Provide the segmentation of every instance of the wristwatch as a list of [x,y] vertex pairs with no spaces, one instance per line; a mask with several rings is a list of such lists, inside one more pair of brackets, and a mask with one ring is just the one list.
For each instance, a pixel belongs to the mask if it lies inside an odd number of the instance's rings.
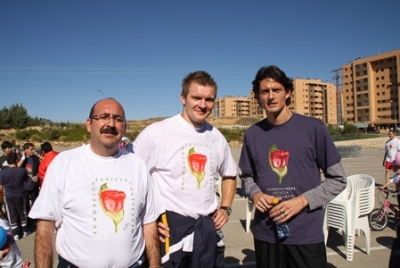
[[225,210],[227,212],[228,216],[230,216],[232,212],[232,211],[231,207],[225,206],[221,206],[219,209]]

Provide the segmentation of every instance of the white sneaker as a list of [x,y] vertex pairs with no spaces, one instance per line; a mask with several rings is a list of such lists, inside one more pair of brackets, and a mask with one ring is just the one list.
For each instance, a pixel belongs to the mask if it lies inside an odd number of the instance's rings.
[[18,241],[19,239],[19,235],[15,235],[14,238],[15,241]]
[[23,232],[23,238],[27,237],[29,234],[28,232]]

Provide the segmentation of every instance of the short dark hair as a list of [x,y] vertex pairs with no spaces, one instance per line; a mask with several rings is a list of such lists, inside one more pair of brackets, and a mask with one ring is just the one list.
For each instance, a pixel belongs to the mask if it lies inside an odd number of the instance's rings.
[[9,141],[4,141],[1,145],[2,150],[5,150],[7,148],[12,148],[13,146],[13,144]]
[[17,162],[18,157],[16,153],[12,152],[10,152],[7,156],[6,158],[7,162],[9,165],[14,164],[18,163]]
[[[290,91],[292,94],[294,90],[293,81],[291,78],[287,77],[285,73],[281,69],[274,65],[269,65],[271,66],[264,66],[258,70],[254,80],[252,82],[253,87],[252,90],[254,93],[258,95],[260,91],[260,82],[266,78],[270,78],[278,82],[284,86],[286,92]],[[291,101],[291,96],[289,96],[286,100],[286,105],[289,105]]]
[[53,150],[52,146],[49,142],[46,142],[42,143],[40,147],[41,147],[41,150],[45,153],[47,153]]
[[24,144],[23,149],[25,150],[30,148],[31,147],[35,148],[34,147],[34,144],[29,142],[28,142]]
[[182,82],[182,88],[181,95],[182,95],[186,98],[188,94],[189,90],[190,87],[192,83],[196,83],[202,86],[210,86],[215,88],[215,96],[216,98],[217,94],[218,87],[212,76],[208,73],[204,71],[195,71],[185,76]]

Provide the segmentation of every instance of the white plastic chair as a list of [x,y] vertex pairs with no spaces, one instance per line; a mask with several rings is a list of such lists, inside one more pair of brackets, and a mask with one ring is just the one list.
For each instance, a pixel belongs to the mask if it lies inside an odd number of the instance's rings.
[[248,234],[250,230],[250,227],[252,218],[252,214],[255,208],[255,206],[253,202],[246,197],[246,224],[245,229]]
[[364,174],[360,174],[359,177],[351,181],[352,185],[355,190],[355,197],[353,201],[354,205],[353,224],[351,231],[348,236],[349,237],[347,245],[347,258],[352,260],[354,248],[354,235],[360,236],[360,231],[363,231],[364,235],[364,239],[366,248],[366,253],[370,256],[370,229],[368,221],[368,215],[373,209],[375,204],[374,195],[374,191],[375,179],[371,176]]
[[[347,183],[345,189],[325,206],[324,211],[323,231],[325,239],[325,244],[327,244],[328,235],[328,231],[329,227],[333,227],[339,230],[343,233],[348,234],[347,217],[346,219],[347,212],[350,208],[350,200],[352,192],[352,184],[348,181],[351,176],[347,178]],[[347,245],[346,237],[344,234],[343,239]]]
[[222,177],[219,175],[218,175],[215,180],[215,186],[217,186],[218,190],[219,197],[222,197]]
[[330,202],[326,206],[325,211],[324,224],[325,242],[326,244],[328,233],[328,227],[336,227],[344,233],[344,239],[346,247],[346,258],[349,262],[353,260],[354,244],[355,234],[360,235],[360,231],[363,231],[367,254],[370,255],[370,231],[368,221],[368,215],[372,210],[374,206],[374,185],[375,181],[373,177],[365,174],[358,174],[347,177],[347,185],[344,191]]

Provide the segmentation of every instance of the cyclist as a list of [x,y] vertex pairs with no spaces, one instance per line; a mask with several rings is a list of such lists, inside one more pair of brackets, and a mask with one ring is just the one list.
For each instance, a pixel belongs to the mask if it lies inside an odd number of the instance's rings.
[[399,193],[400,187],[400,152],[397,152],[395,156],[395,160],[392,163],[392,169],[395,173],[390,179],[390,180],[381,187],[381,190],[383,190],[392,183],[396,184],[395,185],[395,189],[392,190],[392,192],[397,192],[397,198],[399,209],[400,211],[400,191]]

